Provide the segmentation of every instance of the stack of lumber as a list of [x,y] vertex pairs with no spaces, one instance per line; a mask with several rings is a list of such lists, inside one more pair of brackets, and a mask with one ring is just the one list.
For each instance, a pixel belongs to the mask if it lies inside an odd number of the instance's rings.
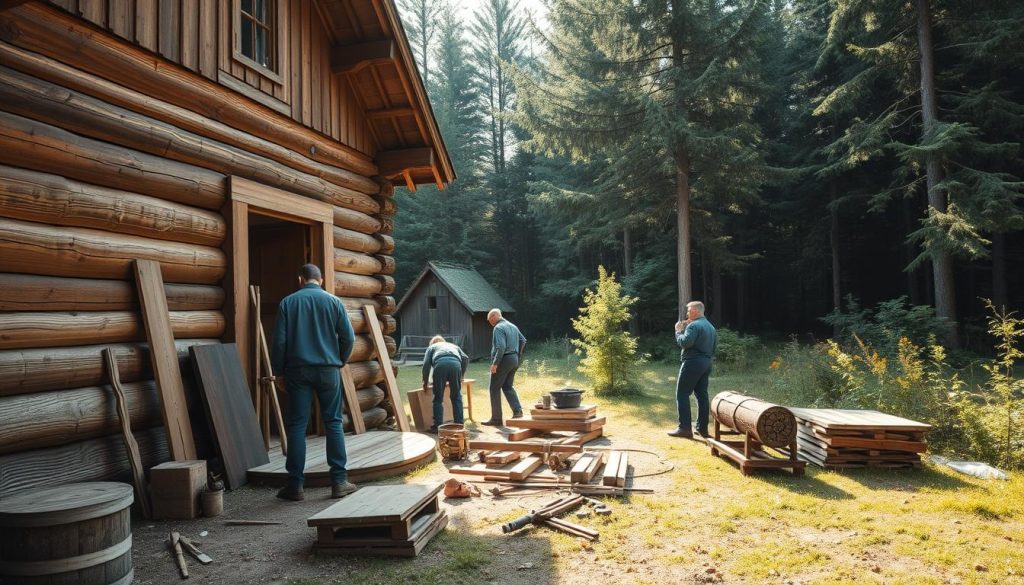
[[798,422],[798,451],[801,458],[826,469],[841,469],[871,467],[896,468],[917,468],[921,466],[920,454],[927,450],[925,434],[931,429],[930,425],[870,410],[814,409],[791,408]]
[[444,485],[398,485],[366,486],[308,519],[306,524],[317,529],[317,540],[313,547],[318,551],[339,554],[362,554],[414,557],[424,548],[431,538],[448,524],[448,516],[440,504],[438,495]]
[[553,409],[532,408],[529,416],[507,419],[506,426],[522,429],[508,434],[508,440],[517,441],[554,432],[570,432],[576,435],[562,438],[574,438],[578,440],[577,444],[581,444],[602,436],[606,418],[597,416],[597,405],[582,405],[575,408]]

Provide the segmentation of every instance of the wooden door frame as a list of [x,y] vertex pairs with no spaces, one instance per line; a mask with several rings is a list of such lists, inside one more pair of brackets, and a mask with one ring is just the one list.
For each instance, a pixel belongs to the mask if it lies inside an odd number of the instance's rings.
[[[249,214],[254,213],[308,226],[310,235],[312,262],[320,266],[324,279],[323,288],[332,295],[335,288],[334,273],[333,208],[330,204],[314,200],[236,176],[230,176],[228,188],[229,198],[222,213],[227,220],[228,234],[223,247],[228,260],[229,277],[224,280],[225,296],[224,310],[227,326],[223,341],[236,343],[250,387],[254,373],[249,287],[250,282],[249,259]],[[269,340],[273,332],[267,332]]]

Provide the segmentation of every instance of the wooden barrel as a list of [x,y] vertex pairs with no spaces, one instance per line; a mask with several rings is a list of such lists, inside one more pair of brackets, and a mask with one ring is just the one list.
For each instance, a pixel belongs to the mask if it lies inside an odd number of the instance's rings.
[[786,408],[759,399],[734,392],[727,391],[717,394],[711,402],[711,411],[716,420],[722,424],[742,433],[750,432],[762,444],[772,447],[780,447],[789,446],[796,437],[797,430],[795,418],[792,412]]
[[130,507],[133,501],[132,485],[112,482],[90,482],[26,490],[21,493],[0,499],[0,581],[6,584],[109,584],[125,585],[132,582],[133,576]]

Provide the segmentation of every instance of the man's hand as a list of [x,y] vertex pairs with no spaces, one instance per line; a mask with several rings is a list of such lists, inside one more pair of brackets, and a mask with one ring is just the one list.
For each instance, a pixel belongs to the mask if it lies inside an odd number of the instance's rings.
[[686,327],[689,323],[689,321],[677,321],[675,325],[675,332],[678,333],[682,332]]
[[498,367],[497,365],[492,364],[490,367],[490,373],[492,374],[496,374]]

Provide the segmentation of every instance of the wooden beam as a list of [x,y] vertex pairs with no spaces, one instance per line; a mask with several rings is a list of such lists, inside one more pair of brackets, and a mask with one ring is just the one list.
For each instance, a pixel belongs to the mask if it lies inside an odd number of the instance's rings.
[[331,67],[333,73],[354,74],[368,66],[379,64],[394,63],[398,57],[398,50],[397,45],[392,39],[381,40],[349,45],[335,45],[331,51]]
[[402,174],[411,169],[423,169],[432,168],[435,163],[433,148],[427,147],[385,151],[378,153],[377,160],[380,176],[389,178]]

